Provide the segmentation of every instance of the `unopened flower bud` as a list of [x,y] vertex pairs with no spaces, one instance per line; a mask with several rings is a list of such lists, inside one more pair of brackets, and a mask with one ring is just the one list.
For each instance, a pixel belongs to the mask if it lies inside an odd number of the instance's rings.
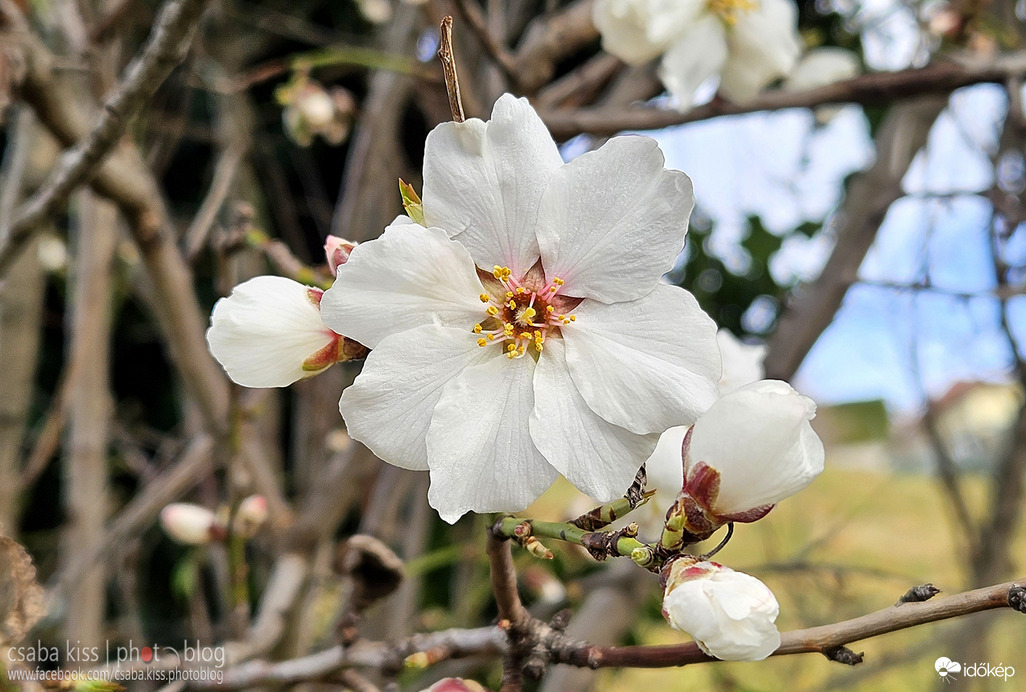
[[421,690],[421,692],[488,692],[488,690],[475,681],[458,678],[445,678],[435,683],[428,688]]
[[165,532],[178,543],[189,545],[204,545],[224,537],[224,527],[213,511],[195,504],[187,503],[173,503],[164,507],[160,515],[160,522]]
[[330,235],[327,238],[324,246],[326,258],[329,268],[333,276],[337,274],[337,268],[348,261],[351,252],[356,247],[357,243],[336,236]]
[[245,538],[253,538],[268,518],[268,506],[266,498],[262,495],[251,495],[242,500],[236,512],[233,529],[235,533]]
[[320,136],[331,145],[341,144],[348,136],[356,111],[356,103],[349,92],[339,87],[335,87],[329,92],[320,83],[301,76],[298,80],[279,90],[279,100],[285,107],[282,114],[284,130],[289,137],[299,145],[305,147],[311,145],[315,136]]
[[696,422],[684,443],[684,487],[680,498],[690,525],[705,528],[695,523],[695,510],[699,508],[713,527],[732,521],[749,522],[762,517],[778,502],[803,489],[824,469],[824,451],[822,443],[808,422],[815,416],[815,404],[782,381],[765,380],[748,385],[722,397]]
[[779,606],[771,590],[758,579],[713,562],[699,561],[689,557],[683,557],[671,562],[665,588],[662,610],[671,627],[689,633],[704,652],[722,660],[763,660],[780,646],[780,635],[774,623],[779,612]]
[[218,300],[213,311],[206,339],[211,352],[234,382],[247,387],[283,387],[319,373],[336,362],[350,359],[363,347],[346,339],[325,326],[321,320],[320,303],[323,291],[282,277],[260,276],[236,286],[229,297]]

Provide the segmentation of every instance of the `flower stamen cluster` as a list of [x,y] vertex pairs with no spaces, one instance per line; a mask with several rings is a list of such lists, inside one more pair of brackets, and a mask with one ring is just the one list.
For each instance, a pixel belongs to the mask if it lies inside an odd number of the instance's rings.
[[510,268],[495,264],[492,275],[505,291],[502,298],[498,301],[488,293],[480,293],[479,299],[488,305],[486,309],[486,319],[474,325],[473,332],[483,336],[477,340],[478,347],[484,347],[493,342],[503,344],[506,357],[512,359],[523,357],[532,344],[537,354],[545,350],[543,345],[547,337],[558,335],[560,325],[566,325],[577,320],[575,315],[557,314],[555,306],[551,302],[565,283],[563,279],[555,277],[539,290],[532,290],[513,277]]

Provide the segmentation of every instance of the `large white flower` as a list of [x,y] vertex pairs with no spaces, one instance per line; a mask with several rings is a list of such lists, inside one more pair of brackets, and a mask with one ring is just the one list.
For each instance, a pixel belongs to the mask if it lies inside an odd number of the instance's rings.
[[763,660],[780,646],[781,639],[775,623],[780,608],[771,590],[757,578],[713,562],[698,562],[691,558],[684,557],[676,560],[671,565],[664,594],[663,612],[672,627],[690,634],[704,652],[722,660]]
[[792,0],[596,0],[593,11],[593,19],[602,36],[604,49],[631,64],[642,64],[662,54],[659,73],[665,87],[677,100],[680,111],[690,110],[694,92],[702,82],[716,74],[720,74],[720,91],[726,98],[739,103],[751,100],[764,88],[775,80],[786,76],[794,66],[802,49],[797,30],[797,8]]
[[505,95],[497,101],[490,122],[443,123],[429,134],[424,159],[423,226],[401,216],[379,238],[356,247],[320,306],[327,325],[373,348],[357,381],[345,391],[339,404],[350,434],[388,462],[408,469],[431,470],[430,503],[450,523],[468,511],[512,511],[524,508],[550,485],[558,471],[585,492],[606,502],[622,494],[666,427],[696,418],[714,400],[720,368],[714,325],[687,291],[658,282],[680,251],[693,203],[692,184],[682,172],[666,170],[656,142],[644,137],[618,137],[564,166],[548,131],[526,100]]
[[229,296],[216,303],[211,316],[211,325],[206,334],[209,349],[233,381],[244,386],[258,388],[287,386],[301,379],[317,374],[337,361],[350,359],[363,349],[330,329],[322,322],[319,304],[323,293],[320,289],[307,286],[283,277],[259,276],[237,285]]

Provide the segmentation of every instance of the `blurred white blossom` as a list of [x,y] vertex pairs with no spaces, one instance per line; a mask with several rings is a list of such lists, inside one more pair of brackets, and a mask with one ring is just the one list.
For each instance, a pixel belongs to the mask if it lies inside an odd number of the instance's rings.
[[355,101],[348,91],[340,87],[334,87],[329,91],[318,82],[301,75],[276,91],[276,98],[284,107],[282,113],[284,132],[299,146],[306,147],[311,145],[315,137],[320,136],[330,145],[337,146],[348,138],[357,110]]
[[676,98],[680,111],[691,110],[695,90],[711,76],[720,75],[720,93],[731,101],[742,103],[751,100],[770,83],[788,75],[795,65],[801,52],[801,41],[797,31],[797,8],[792,0],[596,0],[592,18],[600,32],[604,49],[631,64],[643,64],[661,55],[659,75],[666,88]]
[[720,370],[713,323],[687,291],[658,282],[681,248],[693,202],[691,181],[681,172],[665,170],[663,156],[653,139],[634,136],[612,138],[600,149],[563,164],[553,140],[527,101],[506,95],[498,99],[489,122],[442,123],[428,135],[424,160],[423,210],[426,227],[399,216],[380,238],[356,247],[321,304],[326,324],[374,349],[355,383],[345,391],[339,404],[350,433],[386,461],[405,468],[431,471],[430,503],[450,523],[467,512],[522,510],[549,486],[559,471],[585,492],[605,502],[623,494],[662,431],[676,423],[693,421],[714,400]]
[[224,526],[213,511],[201,506],[189,503],[172,503],[163,508],[160,515],[160,523],[166,533],[177,542],[186,545],[204,545],[223,538],[225,533]]
[[[831,46],[814,48],[804,55],[784,82],[783,88],[792,91],[802,91],[814,89],[855,77],[861,72],[861,65],[858,56],[853,52],[843,48]],[[842,107],[837,105],[825,105],[815,109],[816,120],[821,124],[826,124],[839,113]]]
[[764,660],[780,646],[780,635],[775,625],[779,606],[771,590],[759,579],[713,562],[698,561],[683,556],[671,564],[665,588],[662,610],[671,627],[688,633],[705,653],[723,660]]

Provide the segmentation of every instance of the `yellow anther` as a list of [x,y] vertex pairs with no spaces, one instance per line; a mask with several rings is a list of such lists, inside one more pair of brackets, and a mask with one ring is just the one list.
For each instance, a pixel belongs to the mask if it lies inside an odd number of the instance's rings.
[[505,280],[509,278],[511,274],[511,270],[507,267],[502,267],[498,265],[494,265],[493,270],[493,275],[496,279],[501,280]]
[[534,308],[529,306],[525,309],[522,318],[528,320],[534,317],[538,313]]
[[557,289],[557,287],[555,286],[550,286],[548,290],[549,290],[550,293],[555,293]]
[[554,310],[554,307],[550,305],[546,307],[546,313],[547,313],[551,314]]
[[560,286],[564,285],[564,280],[558,277],[554,277],[553,282],[555,285]]
[[505,323],[507,324],[504,324],[504,333],[507,337],[513,335],[514,329],[513,325],[509,323]]
[[495,334],[488,334],[487,337],[488,340],[491,341],[495,339]]
[[507,351],[510,352],[514,352],[518,349],[517,348],[515,344],[509,344],[507,347]]
[[514,300],[511,299],[508,304],[510,308],[510,309],[515,310],[517,306]]
[[539,330],[535,330],[533,333],[535,338],[538,339],[542,338],[542,334]]
[[479,295],[479,297],[480,301],[485,303],[489,302],[490,298],[490,297],[487,293],[483,293]]
[[514,297],[514,293],[512,292],[507,292],[505,296],[508,299],[510,299]]
[[512,353],[507,353],[506,356],[508,359],[512,359],[515,358],[516,354],[511,352]]
[[576,316],[575,315],[571,315],[569,319],[572,322],[576,320]]
[[488,341],[489,340],[485,338],[481,338],[477,340],[477,343],[479,347],[483,347],[487,345]]
[[518,294],[523,294],[527,293],[527,290],[523,287],[517,287],[516,292]]
[[519,355],[523,355],[526,351],[526,347],[527,346],[523,345],[519,347],[518,351]]
[[538,352],[542,352],[543,350],[543,346],[541,342],[535,342],[535,347]]
[[531,334],[528,332],[521,332],[520,337],[520,338],[524,339],[528,339],[531,338]]
[[475,324],[473,329],[474,333],[479,334],[481,333],[483,328],[481,324]]
[[495,306],[493,305],[488,307],[486,311],[489,315],[494,316],[495,316],[499,313],[499,309]]

